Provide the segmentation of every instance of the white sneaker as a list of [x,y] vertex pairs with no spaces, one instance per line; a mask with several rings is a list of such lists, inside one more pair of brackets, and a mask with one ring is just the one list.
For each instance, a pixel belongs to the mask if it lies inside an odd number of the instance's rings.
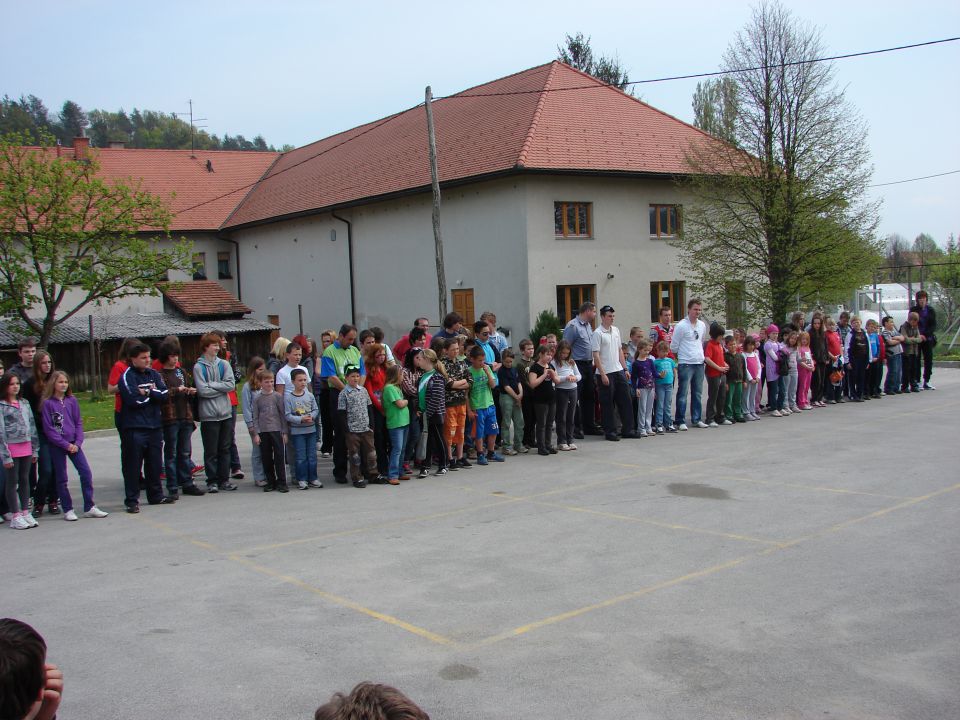
[[89,518],[102,518],[106,517],[110,514],[101,510],[98,507],[94,506],[89,510],[84,513],[84,517]]
[[13,514],[8,512],[3,514],[3,518],[4,522],[10,522],[13,518]]
[[323,486],[322,482],[318,479],[314,479],[314,480],[309,481],[308,486],[314,488],[323,488]]
[[24,529],[29,529],[31,526],[22,515],[18,514],[13,516],[10,522],[10,528],[15,530]]
[[726,426],[733,425],[733,422],[728,419],[724,419],[724,421],[720,424]]
[[72,508],[71,510],[65,512],[63,518],[66,521],[77,521],[78,517],[75,512]]
[[569,445],[568,445],[564,443],[558,445],[558,450],[563,451],[568,451],[570,450]]
[[697,426],[703,425],[704,427],[715,428],[719,427],[718,423],[712,420],[709,424],[705,425],[704,426],[702,422]]
[[798,407],[794,407],[790,409],[792,413],[802,413],[802,410]]
[[308,485],[306,481],[298,481],[298,488],[301,490],[306,490],[308,489]]
[[681,431],[687,431],[688,429],[687,425],[684,423],[680,423],[677,429]]
[[567,449],[571,451],[574,451],[578,449],[577,445],[573,443],[569,443],[571,444],[568,444]]
[[773,417],[783,417],[783,416],[779,410],[774,410],[769,414]]
[[25,512],[22,517],[27,521],[29,528],[38,527],[38,522],[33,516],[31,512]]
[[711,426],[702,421],[697,422],[695,427],[703,429],[710,427]]

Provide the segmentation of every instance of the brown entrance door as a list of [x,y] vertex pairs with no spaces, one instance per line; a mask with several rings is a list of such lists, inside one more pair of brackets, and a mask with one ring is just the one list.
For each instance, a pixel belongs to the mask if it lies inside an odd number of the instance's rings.
[[472,326],[475,321],[475,314],[474,293],[473,289],[456,289],[452,291],[452,300],[453,310],[462,316],[464,325],[468,326]]

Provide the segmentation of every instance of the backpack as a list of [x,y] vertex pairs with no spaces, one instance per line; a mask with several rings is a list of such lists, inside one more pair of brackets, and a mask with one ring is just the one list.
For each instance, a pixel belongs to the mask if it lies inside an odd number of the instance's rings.
[[789,375],[790,370],[789,353],[781,351],[779,352],[777,362],[777,371],[778,375],[783,376]]

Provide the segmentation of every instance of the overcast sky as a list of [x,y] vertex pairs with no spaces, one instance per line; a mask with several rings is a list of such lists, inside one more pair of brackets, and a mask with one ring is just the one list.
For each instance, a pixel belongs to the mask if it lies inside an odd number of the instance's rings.
[[[263,135],[269,143],[299,145],[418,104],[428,83],[438,97],[552,60],[566,33],[585,32],[596,53],[618,54],[633,80],[714,70],[732,37],[750,18],[749,2],[575,2],[553,1],[417,2],[215,2],[18,1],[3,0],[2,16],[7,30],[0,48],[0,93],[38,95],[53,112],[68,98],[88,109],[186,111],[189,98],[211,134]],[[877,184],[960,169],[959,41],[930,47],[836,62],[837,79],[867,122]],[[960,2],[904,2],[845,0],[787,0],[795,15],[818,26],[830,55],[896,46],[960,35]],[[912,237],[927,231],[942,245],[950,233],[960,235],[960,174],[874,189],[883,202],[880,232]],[[691,99],[696,80],[639,85],[643,100],[685,121],[692,121]]]

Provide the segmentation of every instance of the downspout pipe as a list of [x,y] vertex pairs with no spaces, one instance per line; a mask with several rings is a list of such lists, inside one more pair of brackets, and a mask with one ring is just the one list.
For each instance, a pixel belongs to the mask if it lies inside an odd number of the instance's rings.
[[354,269],[353,250],[352,227],[352,222],[334,213],[331,213],[332,218],[340,221],[346,224],[347,228],[347,238],[348,260],[349,280],[350,308],[351,324],[356,325],[356,319]]
[[230,238],[224,237],[223,239],[233,245],[235,249],[236,279],[237,299],[242,302],[241,266],[240,261],[240,249],[239,242]]

